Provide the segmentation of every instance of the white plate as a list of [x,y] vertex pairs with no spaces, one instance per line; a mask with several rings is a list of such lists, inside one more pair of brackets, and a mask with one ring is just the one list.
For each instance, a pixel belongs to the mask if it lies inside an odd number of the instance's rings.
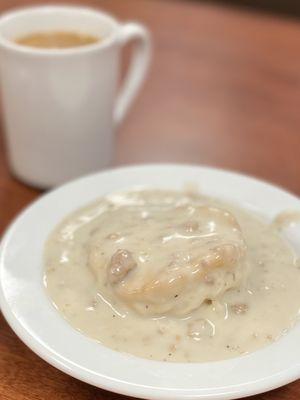
[[[111,170],[86,177],[65,185],[47,194],[31,205],[15,220],[6,233],[1,244],[0,273],[0,304],[4,315],[12,328],[23,341],[42,358],[59,369],[79,379],[99,387],[123,394],[149,399],[169,400],[196,399],[231,399],[256,394],[283,385],[300,377],[300,323],[279,341],[263,349],[249,355],[219,362],[193,364],[160,362],[143,359],[114,351],[99,344],[76,331],[64,320],[50,303],[43,286],[43,248],[45,240],[52,229],[65,215],[99,197],[112,191],[120,190],[138,185],[166,188],[180,188],[188,182],[196,183],[203,193],[228,199],[238,203],[244,207],[254,209],[269,218],[286,209],[300,209],[300,201],[294,196],[278,188],[252,178],[225,171],[203,167],[172,165],[145,165]],[[300,240],[297,249],[300,254]]]

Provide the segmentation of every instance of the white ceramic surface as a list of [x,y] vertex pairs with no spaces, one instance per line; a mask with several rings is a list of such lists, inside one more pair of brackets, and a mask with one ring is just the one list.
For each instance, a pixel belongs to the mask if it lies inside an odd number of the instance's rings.
[[[70,6],[43,6],[15,10],[0,16],[0,74],[8,155],[12,171],[22,180],[39,187],[50,187],[87,173],[94,172],[109,165],[113,156],[115,128],[122,121],[145,76],[150,57],[150,41],[148,31],[142,26],[135,23],[122,24],[109,15],[92,9]],[[87,46],[63,49],[38,49],[14,44],[13,39],[29,33],[54,30],[82,32],[102,37],[103,41]],[[119,94],[117,88],[119,77],[121,49],[130,41],[134,42],[131,65]]]
[[[43,286],[43,248],[45,240],[52,229],[65,215],[107,193],[137,186],[168,188],[180,188],[187,183],[196,183],[202,193],[227,199],[247,208],[263,214],[268,219],[273,218],[277,213],[287,209],[300,210],[300,202],[298,198],[278,188],[252,178],[225,171],[203,167],[172,165],[145,165],[116,169],[85,177],[63,186],[43,196],[20,214],[7,231],[1,243],[0,274],[0,306],[7,320],[19,337],[35,352],[52,365],[77,378],[105,389],[141,398],[162,400],[205,399],[232,399],[254,394],[274,388],[300,378],[300,323],[278,342],[254,353],[225,361],[193,364],[160,362],[147,360],[116,352],[97,343],[71,328],[52,305]],[[300,253],[300,244],[298,240],[296,250]]]

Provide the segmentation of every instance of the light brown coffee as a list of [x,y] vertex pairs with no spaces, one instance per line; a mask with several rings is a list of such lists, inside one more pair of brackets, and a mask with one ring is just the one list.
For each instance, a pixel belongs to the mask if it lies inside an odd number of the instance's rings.
[[16,39],[15,40],[16,43],[22,45],[31,47],[59,49],[89,45],[101,41],[101,38],[93,35],[70,31],[51,31],[47,32],[38,32],[23,36]]

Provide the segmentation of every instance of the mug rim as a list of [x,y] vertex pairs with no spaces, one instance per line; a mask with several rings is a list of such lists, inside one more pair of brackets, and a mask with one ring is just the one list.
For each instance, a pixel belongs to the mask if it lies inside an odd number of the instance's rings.
[[[49,4],[48,5],[21,7],[13,8],[5,12],[0,15],[0,48],[3,48],[9,51],[26,55],[37,56],[49,56],[51,57],[56,56],[60,57],[62,56],[79,55],[105,49],[111,46],[117,40],[117,30],[120,26],[119,21],[113,16],[111,14],[96,8],[84,6]],[[103,17],[110,22],[113,28],[111,33],[105,39],[98,42],[86,45],[66,48],[43,48],[26,46],[5,38],[1,31],[2,23],[12,20],[16,17],[32,13],[41,11],[42,13],[57,11],[76,12],[81,11],[87,13],[93,14],[97,16]]]

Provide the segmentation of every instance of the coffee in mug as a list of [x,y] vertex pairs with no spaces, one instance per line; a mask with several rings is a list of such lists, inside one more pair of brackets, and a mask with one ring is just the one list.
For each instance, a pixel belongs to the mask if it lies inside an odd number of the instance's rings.
[[22,45],[31,47],[44,48],[67,48],[72,47],[83,46],[93,44],[101,41],[101,38],[90,34],[68,31],[52,31],[47,32],[37,32],[25,35],[16,39],[15,42]]

